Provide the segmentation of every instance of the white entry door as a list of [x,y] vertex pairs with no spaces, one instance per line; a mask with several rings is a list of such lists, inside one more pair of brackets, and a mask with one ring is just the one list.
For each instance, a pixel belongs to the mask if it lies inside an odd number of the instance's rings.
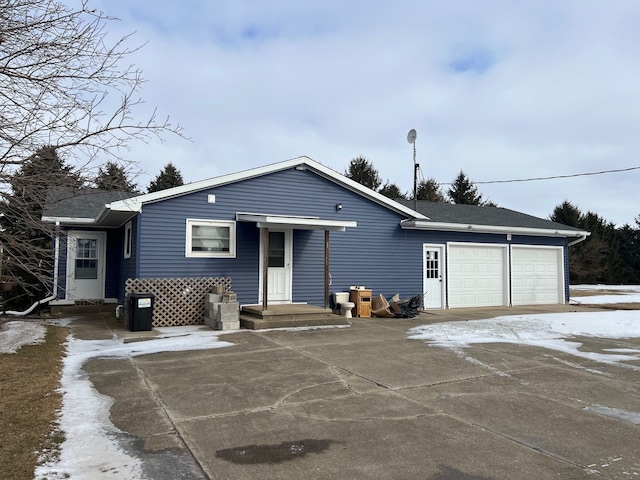
[[443,255],[444,249],[442,245],[435,245],[423,244],[423,281],[424,309],[432,309],[443,308],[443,294],[444,290],[443,273]]
[[67,254],[67,299],[104,299],[105,277],[106,232],[86,232],[72,231],[68,233]]
[[292,230],[286,231],[269,231],[268,273],[268,294],[267,301],[270,303],[288,303],[292,301],[292,279],[291,275],[292,253]]

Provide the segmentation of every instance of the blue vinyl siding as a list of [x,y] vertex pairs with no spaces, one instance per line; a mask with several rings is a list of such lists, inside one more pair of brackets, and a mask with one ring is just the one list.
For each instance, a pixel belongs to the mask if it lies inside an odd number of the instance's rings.
[[123,229],[117,230],[107,230],[107,236],[106,261],[105,265],[106,269],[105,282],[105,298],[118,298],[119,292],[119,274],[121,266],[121,262],[123,255]]
[[120,266],[118,278],[118,282],[117,297],[122,305],[125,301],[125,283],[128,278],[137,278],[137,266],[139,247],[137,243],[138,241],[139,220],[140,216],[138,215],[131,220],[131,254],[130,258],[124,258],[124,247],[125,225],[123,225],[118,229],[120,241],[120,251],[119,255],[120,261]]
[[67,271],[67,241],[68,239],[66,230],[61,229],[59,233],[59,251],[58,274],[58,286],[57,299],[65,299]]
[[[235,221],[236,212],[319,217],[325,219],[357,221],[358,227],[330,233],[330,270],[332,281],[331,292],[348,290],[350,285],[362,285],[386,296],[398,293],[403,298],[422,294],[422,243],[458,242],[545,245],[561,245],[565,247],[565,268],[568,272],[566,238],[522,236],[515,235],[508,242],[506,235],[469,232],[434,232],[401,229],[400,223],[406,216],[374,202],[310,171],[291,168],[266,175],[145,205],[133,224],[134,246],[131,259],[122,261],[118,279],[122,290],[125,279],[132,277],[151,278],[229,276],[241,304],[258,303],[260,270],[259,260],[260,232],[253,222],[236,222],[236,258],[189,258],[185,256],[186,218]],[[292,301],[324,305],[324,230],[293,230],[293,244]],[[216,202],[211,204],[206,200],[209,194],[215,195]],[[342,211],[335,210],[338,203],[343,205]]]
[[[236,222],[237,252],[235,259],[185,258],[186,218],[234,220],[237,212],[316,216],[324,219],[353,220],[358,221],[358,227],[331,233],[331,272],[334,284],[332,290],[348,288],[350,284],[368,284],[383,286],[374,256],[380,256],[382,263],[401,262],[402,249],[395,249],[391,246],[396,236],[404,234],[398,224],[404,217],[309,171],[291,169],[144,206],[141,216],[140,256],[140,277],[229,276],[241,303],[257,303],[259,296],[259,230],[254,223]],[[294,231],[293,300],[324,305],[324,231]],[[421,283],[421,266],[419,253],[414,273]],[[208,194],[216,194],[216,204],[207,203]],[[405,284],[416,280],[401,276]],[[338,203],[344,205],[341,211],[335,210]]]

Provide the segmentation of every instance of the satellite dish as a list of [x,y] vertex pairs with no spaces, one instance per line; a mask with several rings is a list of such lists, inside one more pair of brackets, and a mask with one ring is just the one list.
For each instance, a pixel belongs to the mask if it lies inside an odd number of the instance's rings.
[[415,129],[411,129],[408,133],[407,135],[407,139],[408,143],[413,144],[415,143],[417,135],[417,133]]

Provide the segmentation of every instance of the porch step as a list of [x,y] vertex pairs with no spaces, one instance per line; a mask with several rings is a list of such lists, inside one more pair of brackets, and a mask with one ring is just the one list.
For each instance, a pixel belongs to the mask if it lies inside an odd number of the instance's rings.
[[303,305],[289,304],[287,305],[279,305],[269,306],[268,309],[263,311],[261,306],[243,306],[240,315],[240,324],[241,328],[252,329],[288,328],[314,326],[339,325],[349,325],[348,319],[340,315],[334,314],[331,310],[311,305]]
[[67,315],[93,313],[111,313],[115,315],[116,304],[86,304],[84,305],[50,305],[49,310],[51,315]]

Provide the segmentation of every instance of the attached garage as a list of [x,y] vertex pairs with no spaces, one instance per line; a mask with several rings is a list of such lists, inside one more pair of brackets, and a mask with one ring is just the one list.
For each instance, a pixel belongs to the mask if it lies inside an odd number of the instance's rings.
[[512,305],[554,304],[563,303],[565,295],[564,288],[564,276],[563,249],[559,247],[513,246],[511,251],[512,297]]
[[508,305],[508,249],[507,245],[483,244],[457,244],[449,243],[448,248],[448,260],[449,300],[448,304],[450,308],[487,306],[499,306]]

